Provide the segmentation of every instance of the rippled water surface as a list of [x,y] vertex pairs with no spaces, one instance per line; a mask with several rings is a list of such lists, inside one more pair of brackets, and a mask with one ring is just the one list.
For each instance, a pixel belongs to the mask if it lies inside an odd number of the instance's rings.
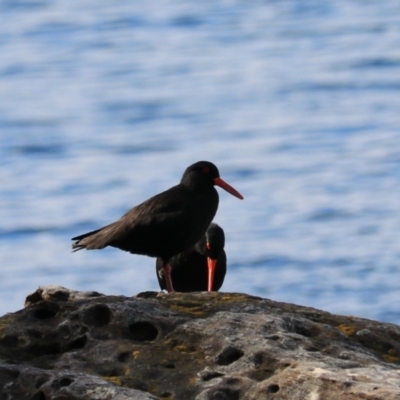
[[400,4],[397,0],[369,1],[209,1],[104,2],[84,1],[6,0],[0,2],[0,314],[22,308],[25,296],[40,285],[55,284],[78,290],[95,290],[108,294],[132,295],[145,290],[159,290],[154,270],[154,259],[131,255],[115,249],[72,253],[69,238],[112,222],[133,206],[179,182],[185,167],[201,159],[216,162],[224,179],[246,196],[243,202],[220,190],[220,206],[215,220],[225,228],[229,271],[222,290],[244,292],[277,300],[311,306],[334,312],[400,323]]

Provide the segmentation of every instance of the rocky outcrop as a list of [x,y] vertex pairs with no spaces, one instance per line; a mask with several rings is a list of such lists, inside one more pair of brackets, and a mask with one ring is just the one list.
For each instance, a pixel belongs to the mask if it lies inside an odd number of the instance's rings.
[[353,317],[338,316],[318,310],[235,293],[179,293],[169,294],[146,292],[133,297],[105,296],[95,292],[76,292],[60,287],[42,287],[27,298],[26,306],[23,310],[3,316],[0,320],[0,399],[43,400],[107,399],[246,400],[283,399],[294,400],[322,400],[353,399],[388,400],[400,398],[400,326]]

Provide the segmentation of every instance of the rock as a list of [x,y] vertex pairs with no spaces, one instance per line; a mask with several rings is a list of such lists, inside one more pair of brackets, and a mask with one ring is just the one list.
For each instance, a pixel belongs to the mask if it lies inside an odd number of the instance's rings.
[[58,400],[93,399],[257,400],[277,399],[302,400],[323,400],[352,399],[387,400],[400,398],[400,326],[353,317],[339,316],[315,309],[278,302],[237,293],[168,293],[145,292],[133,297],[105,296],[95,292],[77,292],[53,286],[41,287],[27,298],[27,307],[20,311],[0,317],[0,399]]
[[40,287],[33,293],[27,296],[25,303],[25,307],[38,302],[42,300],[47,300],[62,301],[84,299],[94,297],[105,296],[97,292],[82,292],[70,290],[60,286],[52,285],[48,285],[46,286]]
[[[80,373],[74,373],[67,370],[59,371],[50,371],[23,365],[10,365],[2,364],[0,367],[0,379],[3,386],[1,391],[2,399],[16,399],[20,400],[27,399],[35,400],[54,399],[102,399],[125,400],[135,399],[140,400],[157,400],[156,397],[138,390],[120,387],[103,379],[92,375]],[[38,388],[32,396],[27,389],[28,387]]]

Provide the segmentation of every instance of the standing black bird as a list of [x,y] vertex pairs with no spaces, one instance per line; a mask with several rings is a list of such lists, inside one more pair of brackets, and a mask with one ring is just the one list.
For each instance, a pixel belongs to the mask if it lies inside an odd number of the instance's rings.
[[[211,223],[205,234],[199,242],[194,247],[183,252],[175,256],[170,259],[171,273],[171,277],[174,289],[179,292],[204,291],[218,291],[223,283],[227,267],[227,260],[225,250],[224,252],[225,237],[223,229],[215,223]],[[157,258],[156,265],[157,278],[161,289],[166,289],[166,282],[164,277],[163,262],[161,258]]]
[[214,217],[218,208],[219,196],[213,185],[219,186],[238,198],[243,199],[242,195],[220,178],[218,168],[210,162],[201,161],[187,167],[179,184],[159,194],[154,196],[130,210],[117,221],[97,230],[72,238],[76,242],[71,246],[76,251],[84,248],[88,250],[97,249],[102,249],[108,246],[115,247],[132,253],[162,258],[165,279],[168,292],[174,291],[171,279],[171,268],[168,262],[172,257],[193,246],[201,239]]

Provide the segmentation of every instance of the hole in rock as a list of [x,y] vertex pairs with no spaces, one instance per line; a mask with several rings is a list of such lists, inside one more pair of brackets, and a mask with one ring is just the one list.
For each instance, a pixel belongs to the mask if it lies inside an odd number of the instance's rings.
[[164,368],[171,369],[175,369],[175,364],[174,364],[170,362],[164,362],[161,364]]
[[129,330],[131,339],[138,341],[151,341],[155,340],[158,334],[158,331],[156,327],[151,323],[143,321],[133,323],[129,326]]
[[222,389],[218,389],[213,392],[209,394],[208,399],[211,400],[239,400],[239,392],[236,390],[231,389],[227,388],[220,388]]
[[120,362],[125,362],[129,359],[130,355],[130,353],[128,352],[123,352],[118,355],[117,360]]
[[30,337],[38,339],[43,337],[43,333],[38,330],[34,329],[29,329],[28,328],[27,333]]
[[74,350],[82,348],[86,345],[87,340],[87,336],[85,335],[82,336],[70,342],[68,346],[68,350]]
[[237,348],[231,346],[227,346],[229,347],[224,348],[218,356],[216,356],[215,360],[218,365],[228,365],[236,361],[244,355],[243,351]]
[[68,301],[70,296],[70,294],[68,290],[67,291],[63,290],[58,290],[52,293],[52,298],[63,301]]
[[299,334],[303,336],[308,337],[314,336],[314,335],[311,328],[304,325],[300,324],[297,325],[295,325],[295,333]]
[[172,396],[172,393],[168,392],[164,392],[160,394],[160,397],[163,398],[168,398]]
[[319,332],[319,329],[314,325],[306,321],[300,320],[301,319],[289,318],[284,318],[284,319],[286,323],[286,329],[290,332],[296,333],[302,336],[306,337],[310,337],[317,336]]
[[37,309],[33,314],[34,318],[43,320],[53,318],[57,313],[56,311],[45,309]]
[[72,382],[73,384],[74,380],[70,378],[66,377],[64,378],[63,378],[59,381],[59,385],[60,387],[64,387],[69,386]]
[[20,371],[16,369],[12,369],[8,367],[7,366],[3,367],[0,366],[0,372],[2,379],[15,379],[19,377],[20,373]]
[[106,325],[110,323],[111,317],[111,311],[106,305],[102,304],[96,304],[85,311],[84,322],[89,325],[92,325],[97,327],[101,327]]
[[305,346],[304,348],[306,351],[313,352],[318,352],[319,350],[318,348],[312,345],[307,345],[309,346]]
[[47,400],[47,399],[44,393],[42,392],[44,391],[40,391],[36,393],[31,397],[31,399],[29,400]]
[[6,347],[16,347],[18,343],[18,337],[16,336],[11,336],[7,335],[0,339],[0,344]]
[[251,358],[251,359],[253,362],[255,367],[259,367],[262,364],[264,356],[262,352],[258,352],[254,354],[253,354]]
[[48,340],[41,343],[36,343],[31,346],[28,347],[27,350],[30,354],[36,357],[39,356],[51,354],[59,354],[61,349],[60,348],[60,344],[55,342],[50,341],[52,340]]
[[277,384],[272,384],[267,387],[267,392],[270,393],[275,393],[279,392],[280,388],[281,387]]
[[59,311],[59,306],[55,303],[48,303],[44,302],[40,305],[42,306],[37,308],[33,310],[32,316],[36,319],[42,320],[49,319],[50,319],[56,316]]

